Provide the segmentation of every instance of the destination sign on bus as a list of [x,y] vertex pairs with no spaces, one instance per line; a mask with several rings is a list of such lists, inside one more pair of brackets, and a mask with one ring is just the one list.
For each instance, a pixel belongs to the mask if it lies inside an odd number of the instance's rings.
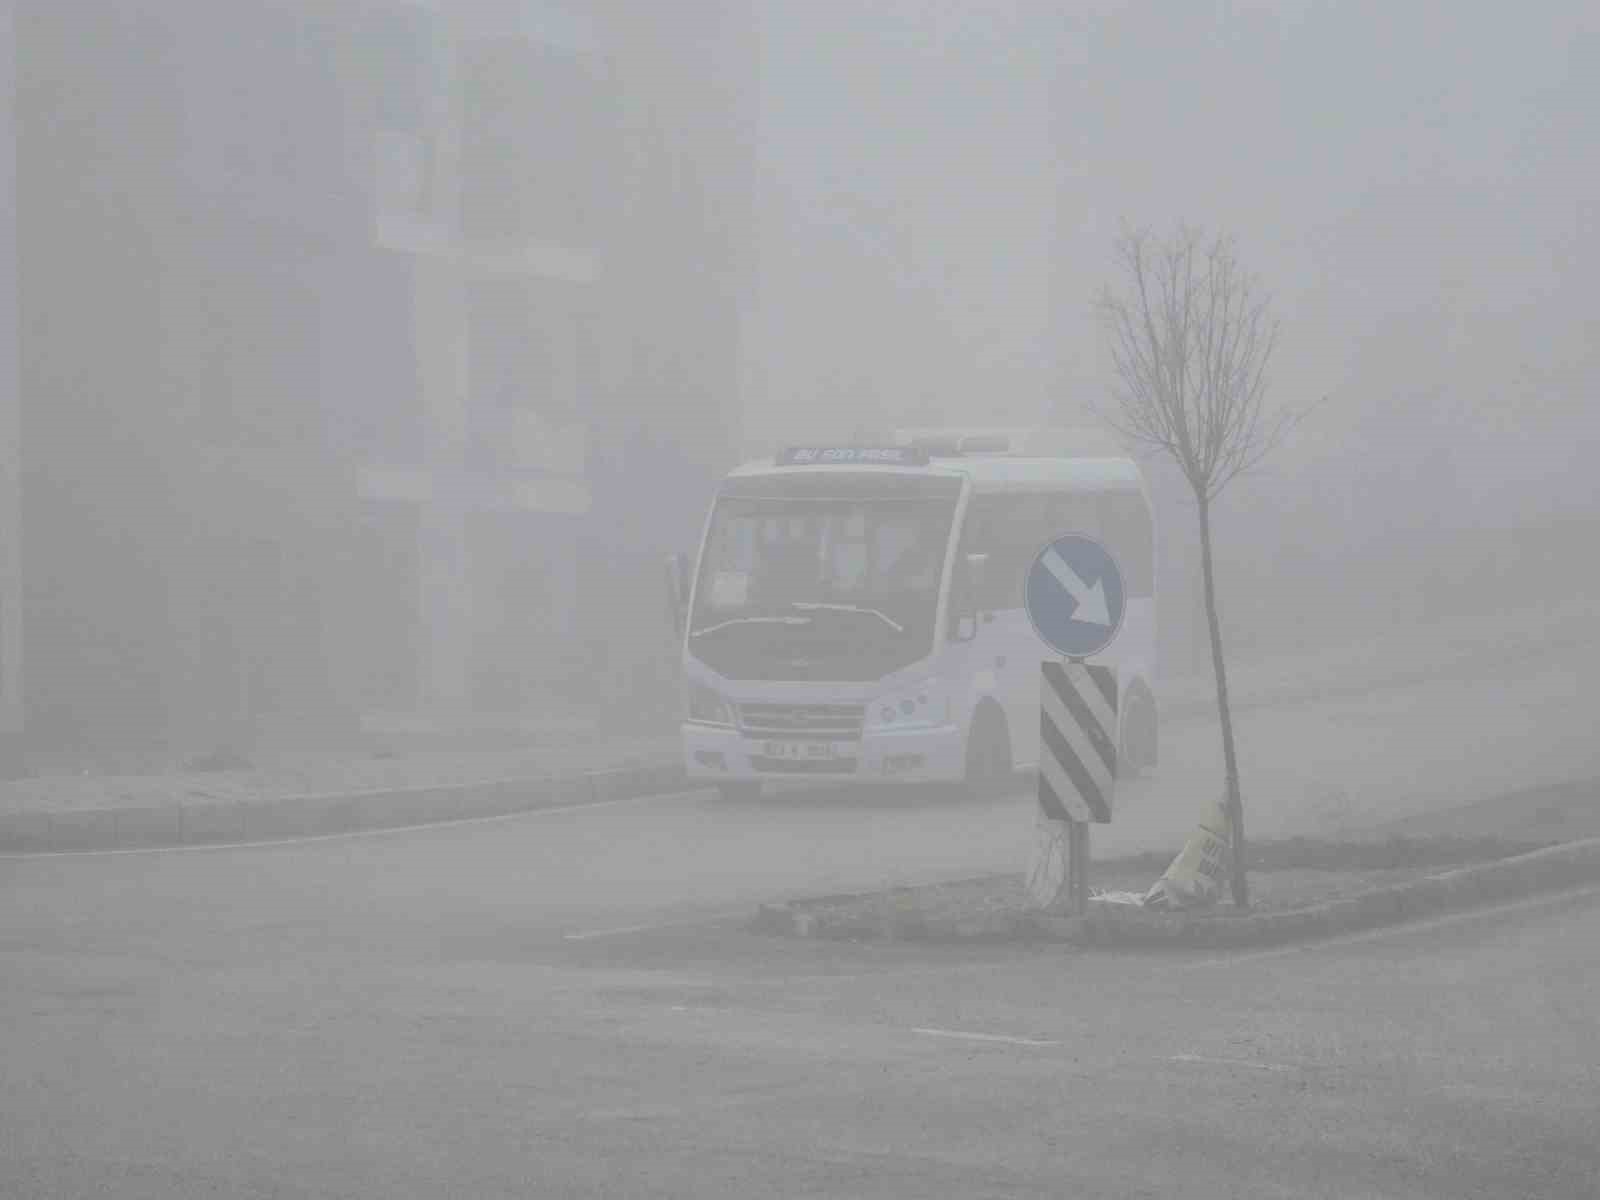
[[920,466],[930,462],[926,451],[916,447],[893,446],[879,447],[851,446],[803,446],[786,448],[776,457],[777,466],[841,465]]

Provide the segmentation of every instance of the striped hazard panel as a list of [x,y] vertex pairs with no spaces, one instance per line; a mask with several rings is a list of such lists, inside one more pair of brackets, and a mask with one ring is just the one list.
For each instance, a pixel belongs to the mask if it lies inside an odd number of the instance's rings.
[[1054,819],[1110,823],[1116,773],[1117,683],[1114,672],[1106,667],[1048,661],[1041,664],[1041,701],[1039,805],[1045,816]]

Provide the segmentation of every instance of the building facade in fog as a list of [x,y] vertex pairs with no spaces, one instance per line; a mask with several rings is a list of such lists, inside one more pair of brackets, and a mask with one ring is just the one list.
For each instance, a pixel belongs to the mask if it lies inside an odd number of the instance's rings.
[[736,5],[365,0],[172,0],[159,6],[104,0],[18,0],[16,22],[22,521],[26,723],[40,739],[193,739],[289,724],[321,729],[367,714],[526,712],[593,698],[624,681],[644,697],[664,693],[667,647],[659,556],[692,536],[710,484],[737,444],[738,317],[745,271],[752,50]]

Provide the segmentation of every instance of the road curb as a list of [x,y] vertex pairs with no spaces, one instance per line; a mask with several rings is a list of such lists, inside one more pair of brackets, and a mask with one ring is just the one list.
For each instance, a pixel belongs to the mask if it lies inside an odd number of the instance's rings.
[[419,825],[594,804],[683,790],[689,786],[681,763],[654,763],[557,775],[507,778],[462,785],[442,785],[272,797],[238,802],[208,800],[178,801],[158,806],[56,812],[26,811],[0,813],[0,852],[46,852],[167,847],[241,841],[263,841]]
[[[828,896],[761,907],[750,924],[754,931],[786,936],[836,939],[958,942],[977,941],[1043,941],[1101,948],[1256,948],[1334,936],[1600,882],[1600,842],[1600,838],[1560,844],[1510,858],[1458,868],[1413,881],[1299,909],[1259,913],[1153,913],[1131,905],[1091,902],[1089,914],[1080,918],[1016,911],[996,912],[958,919],[934,920],[888,893]],[[827,908],[853,902],[865,904],[867,912],[836,913]]]

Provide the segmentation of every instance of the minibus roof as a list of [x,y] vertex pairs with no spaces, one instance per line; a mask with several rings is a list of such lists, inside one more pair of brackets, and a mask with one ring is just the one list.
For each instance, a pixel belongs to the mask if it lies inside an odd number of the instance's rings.
[[934,454],[922,465],[809,464],[780,466],[772,458],[744,464],[730,473],[730,478],[813,473],[857,473],[927,475],[969,478],[975,491],[1077,490],[1142,490],[1142,475],[1136,462],[1126,457],[1083,457],[941,456]]

